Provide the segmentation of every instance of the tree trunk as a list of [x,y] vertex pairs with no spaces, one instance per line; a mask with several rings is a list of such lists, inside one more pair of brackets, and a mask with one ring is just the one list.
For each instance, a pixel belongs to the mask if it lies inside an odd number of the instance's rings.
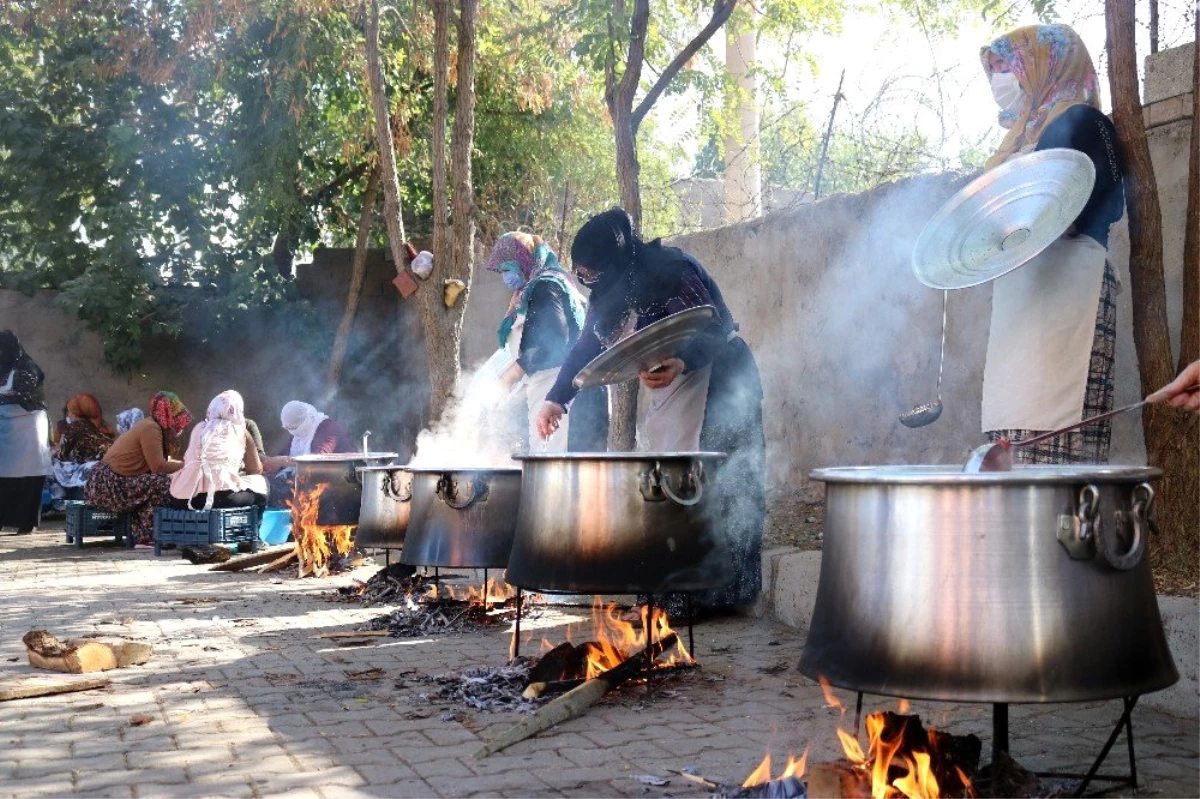
[[395,161],[393,137],[389,119],[389,110],[379,49],[379,0],[371,0],[366,20],[365,32],[367,64],[367,76],[369,84],[384,195],[385,218],[390,248],[397,271],[404,269],[408,261],[404,245],[406,238],[402,217],[398,174]]
[[371,224],[374,213],[380,181],[380,171],[377,166],[369,175],[363,198],[363,205],[358,226],[351,279],[343,315],[336,333],[331,355],[329,382],[331,391],[336,398],[340,384],[343,366],[361,297],[362,288],[365,281],[366,260],[370,236]]
[[[1135,0],[1106,0],[1106,17],[1109,83],[1113,104],[1113,117],[1126,167],[1126,191],[1129,222],[1131,302],[1133,313],[1133,332],[1143,397],[1171,381],[1175,373],[1166,305],[1161,214],[1157,186],[1147,140],[1138,84],[1135,44]],[[1162,564],[1187,573],[1194,571],[1196,548],[1194,530],[1196,495],[1195,441],[1187,437],[1189,426],[1195,426],[1184,413],[1159,406],[1148,406],[1143,413],[1143,427],[1149,464],[1163,468],[1164,476],[1158,487],[1157,515],[1164,536],[1159,552]]]
[[1182,369],[1193,361],[1200,359],[1200,12],[1195,17],[1195,38],[1193,50],[1192,110],[1187,205],[1185,216],[1185,231],[1183,265],[1183,311],[1181,333],[1180,356],[1178,360],[1178,370]]
[[[460,0],[458,23],[457,83],[451,161],[453,239],[450,277],[469,283],[474,252],[475,228],[475,211],[472,176],[472,157],[475,114],[476,21],[480,0]],[[461,330],[465,302],[460,301],[456,309],[454,330],[456,338]]]

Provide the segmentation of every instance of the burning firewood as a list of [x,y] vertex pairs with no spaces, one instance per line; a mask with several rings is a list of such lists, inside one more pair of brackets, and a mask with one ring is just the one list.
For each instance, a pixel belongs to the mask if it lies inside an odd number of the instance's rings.
[[623,662],[541,707],[530,717],[515,725],[499,737],[487,743],[473,755],[475,759],[479,760],[539,733],[557,724],[580,715],[611,691],[626,681],[638,675],[645,664],[656,660],[665,652],[675,647],[678,643],[677,635],[672,633],[634,657],[626,658]]
[[287,501],[292,513],[293,528],[299,565],[298,577],[310,576],[321,577],[328,575],[330,562],[334,552],[341,555],[349,554],[353,549],[353,536],[355,527],[351,525],[322,525],[317,522],[321,496],[327,488],[323,483],[304,491],[298,484],[294,500]]

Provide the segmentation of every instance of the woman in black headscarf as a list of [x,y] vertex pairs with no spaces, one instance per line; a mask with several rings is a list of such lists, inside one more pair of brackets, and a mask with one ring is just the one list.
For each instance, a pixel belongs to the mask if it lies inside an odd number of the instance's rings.
[[16,336],[9,330],[0,331],[0,528],[13,527],[24,534],[39,526],[43,486],[51,468],[49,445],[49,424],[45,409],[43,386],[44,374],[23,349]]
[[576,394],[571,382],[585,364],[625,336],[667,316],[690,308],[708,305],[717,310],[713,320],[674,357],[640,375],[646,401],[638,431],[639,451],[717,451],[729,454],[715,483],[722,495],[716,515],[726,535],[734,576],[732,584],[709,592],[700,600],[710,608],[754,603],[761,588],[761,541],[765,507],[765,447],[762,418],[762,387],[757,365],[746,343],[736,334],[738,329],[715,281],[695,259],[677,248],[663,246],[660,239],[645,243],[633,233],[631,219],[623,209],[615,208],[593,217],[578,230],[570,252],[577,278],[591,290],[583,332],[564,363],[540,413],[537,426],[542,437],[552,434]]

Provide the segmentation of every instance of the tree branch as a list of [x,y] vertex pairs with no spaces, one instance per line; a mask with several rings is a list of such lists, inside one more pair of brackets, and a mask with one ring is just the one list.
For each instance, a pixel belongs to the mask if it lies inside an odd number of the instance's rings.
[[[683,48],[663,71],[646,95],[633,112],[632,121],[635,133],[650,109],[678,73],[727,21],[736,5],[736,0],[714,0],[712,16],[704,28]],[[631,39],[630,58],[633,53],[633,43]],[[644,34],[641,51],[644,55]]]
[[634,10],[630,23],[630,39],[625,68],[617,88],[617,96],[625,107],[631,107],[640,79],[641,71],[645,56],[645,49],[650,9],[648,0],[635,0]]

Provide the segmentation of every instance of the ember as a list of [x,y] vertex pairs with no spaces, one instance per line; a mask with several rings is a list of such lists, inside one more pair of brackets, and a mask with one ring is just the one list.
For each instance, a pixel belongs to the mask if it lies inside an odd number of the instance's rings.
[[311,489],[303,490],[297,484],[294,501],[288,499],[288,505],[292,513],[292,523],[299,563],[298,577],[310,576],[321,577],[328,575],[330,560],[334,552],[343,556],[353,551],[353,541],[354,525],[321,525],[317,522],[321,496],[328,487],[322,483]]
[[[371,579],[386,584],[393,584],[397,590],[389,594],[391,601],[402,603],[400,607],[369,622],[369,630],[388,630],[392,637],[418,637],[510,625],[516,618],[515,600],[508,598],[507,585],[502,588],[495,581],[489,580],[483,589],[473,586],[461,590],[446,584],[445,580],[416,574],[398,580],[381,572]],[[525,618],[536,618],[539,610],[528,595],[524,601],[523,614]]]

